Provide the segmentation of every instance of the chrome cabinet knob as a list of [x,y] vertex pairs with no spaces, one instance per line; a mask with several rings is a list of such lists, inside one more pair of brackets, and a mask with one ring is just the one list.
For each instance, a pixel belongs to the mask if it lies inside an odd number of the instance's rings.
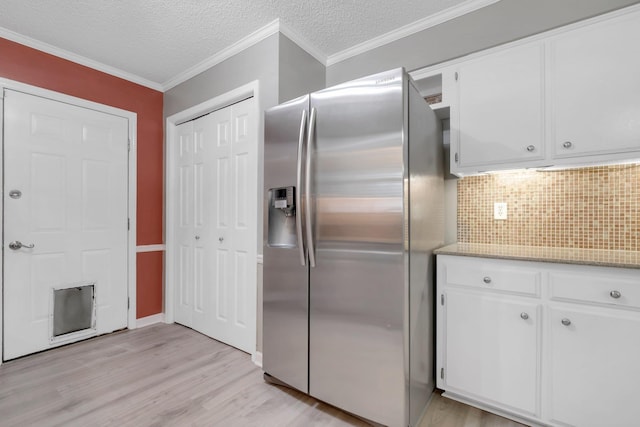
[[198,235],[196,235],[195,238],[195,240],[200,240],[200,236]]
[[223,237],[219,237],[219,239],[218,239],[221,244],[224,240],[224,238]]
[[562,144],[563,148],[568,149],[572,147],[572,142],[570,141],[566,141]]
[[491,279],[489,276],[485,276],[483,279],[483,282],[487,284],[491,283],[492,280]]
[[526,148],[528,152],[532,152],[535,151],[535,146],[533,145],[528,145]]
[[528,313],[524,312],[523,311],[520,315],[521,319],[525,320],[529,319],[529,317]]
[[13,241],[8,244],[9,248],[13,250],[18,250],[22,248],[32,249],[36,246],[33,244],[23,244],[22,242],[18,241]]
[[562,325],[567,326],[571,325],[571,320],[567,318],[563,318],[561,321]]
[[10,190],[9,195],[10,198],[15,199],[20,199],[22,195],[22,192],[19,190]]
[[619,299],[621,297],[621,293],[620,292],[616,290],[612,290],[609,294],[612,298],[617,299]]

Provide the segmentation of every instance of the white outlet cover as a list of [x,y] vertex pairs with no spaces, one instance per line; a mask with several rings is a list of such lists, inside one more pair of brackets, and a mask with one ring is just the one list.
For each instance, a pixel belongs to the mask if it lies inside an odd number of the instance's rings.
[[497,220],[506,220],[507,218],[507,203],[506,203],[496,202],[498,203],[494,203],[494,219]]

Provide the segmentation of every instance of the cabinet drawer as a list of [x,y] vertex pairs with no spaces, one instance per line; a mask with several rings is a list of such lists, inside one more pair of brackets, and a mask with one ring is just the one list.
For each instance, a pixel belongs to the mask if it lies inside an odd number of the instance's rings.
[[550,272],[549,277],[551,300],[571,300],[594,303],[615,305],[640,309],[640,271],[636,274],[616,274],[610,271],[605,272],[592,272],[588,274],[573,272]]
[[540,271],[530,267],[525,263],[511,261],[505,262],[490,259],[466,257],[447,257],[442,260],[442,267],[444,271],[444,278],[447,285],[471,287],[481,289],[535,296],[539,295],[541,275]]

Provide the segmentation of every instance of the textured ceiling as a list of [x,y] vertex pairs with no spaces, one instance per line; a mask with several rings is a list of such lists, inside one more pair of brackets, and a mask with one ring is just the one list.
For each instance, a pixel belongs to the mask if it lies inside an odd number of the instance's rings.
[[166,82],[182,72],[216,54],[278,18],[284,24],[307,41],[325,56],[330,56],[353,46],[470,0],[218,0],[0,0],[0,27],[159,84]]

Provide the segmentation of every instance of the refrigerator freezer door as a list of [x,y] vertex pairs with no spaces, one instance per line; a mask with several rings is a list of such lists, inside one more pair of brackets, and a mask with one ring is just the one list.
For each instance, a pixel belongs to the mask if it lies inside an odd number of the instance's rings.
[[[309,97],[305,96],[265,111],[264,185],[265,207],[264,229],[263,300],[263,368],[266,373],[295,388],[308,393],[308,267],[301,264],[300,243],[298,236],[293,240],[295,247],[277,247],[268,245],[269,221],[269,190],[293,186],[297,187],[297,174],[298,158],[304,159],[304,152],[299,153],[299,139],[301,134],[305,135],[303,112],[308,110]],[[287,228],[299,234],[305,230],[294,223],[303,213],[303,207],[296,203],[294,216],[279,215],[278,220],[293,222]],[[297,202],[302,189],[295,188]]]
[[311,166],[311,188],[315,221],[313,233],[316,244],[316,266],[310,269],[310,395],[363,417],[388,426],[404,425],[409,402],[406,398],[404,348],[405,282],[404,155],[404,81],[401,69],[359,80],[312,94],[310,106],[317,109],[315,131],[309,143],[314,156]]

